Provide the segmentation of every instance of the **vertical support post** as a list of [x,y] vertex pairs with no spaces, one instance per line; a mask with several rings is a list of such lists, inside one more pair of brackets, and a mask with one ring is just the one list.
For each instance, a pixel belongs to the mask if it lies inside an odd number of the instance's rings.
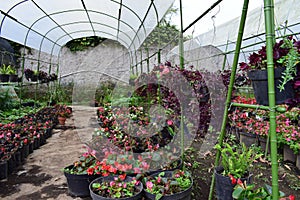
[[142,50],[140,50],[141,62],[140,63],[141,75],[143,72],[143,64],[141,63],[143,63],[142,59],[143,61]]
[[150,68],[149,55],[149,50],[150,49],[146,48],[147,60],[146,58],[147,68],[147,73],[150,73]]
[[268,90],[269,106],[270,112],[269,116],[270,120],[270,129],[269,129],[271,148],[271,157],[272,177],[272,200],[279,200],[278,175],[277,149],[276,127],[275,98],[274,74],[273,48],[274,40],[275,36],[274,25],[274,7],[273,0],[264,0],[264,14],[265,18],[266,40],[267,65],[268,83]]
[[158,65],[162,64],[161,63],[161,49],[159,49],[158,52]]
[[184,52],[183,37],[183,21],[182,6],[182,0],[180,0],[180,31],[179,35],[180,33],[179,38],[179,49],[180,69],[184,69]]
[[[221,129],[221,131],[218,139],[218,143],[222,146],[226,130],[226,126],[228,118],[228,110],[230,106],[233,88],[234,83],[235,79],[236,71],[238,63],[242,40],[245,24],[248,7],[249,0],[244,0],[243,8],[240,22],[239,27],[238,35],[236,45],[233,63],[232,70],[230,78],[230,82],[228,87],[228,91],[226,101],[223,118]],[[213,173],[211,183],[209,196],[209,200],[212,200],[215,182],[215,177]],[[217,152],[214,166],[218,166],[221,153],[219,150],[218,150]]]

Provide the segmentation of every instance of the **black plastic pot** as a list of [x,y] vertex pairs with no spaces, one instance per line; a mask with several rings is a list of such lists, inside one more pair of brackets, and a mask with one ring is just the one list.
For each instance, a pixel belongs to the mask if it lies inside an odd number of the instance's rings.
[[[261,105],[269,105],[268,96],[268,81],[267,70],[252,70],[248,72],[248,76],[252,83],[255,98],[257,103]],[[282,72],[286,69],[282,67],[276,67],[278,68],[274,68],[274,78],[275,84],[274,82],[275,88],[275,96],[276,104],[281,104],[285,102],[285,100],[289,99],[294,97],[294,90],[292,81],[290,81],[285,85],[285,89],[284,90],[280,92],[278,86],[280,84]]]
[[[169,195],[167,195],[163,196],[160,200],[189,200],[191,199],[191,195],[193,183],[193,181],[191,178],[192,183],[190,187],[187,189],[181,192]],[[147,192],[144,188],[144,194],[145,200],[155,200],[156,196],[157,195]],[[165,171],[165,177],[171,177],[173,172],[174,171]],[[158,176],[159,172],[158,173],[152,174],[153,177]]]
[[[80,197],[86,197],[90,196],[89,184],[94,180],[99,177],[101,176],[99,175],[92,175],[82,174],[84,175],[71,174],[64,172],[64,174],[67,180],[68,188],[68,192],[71,196]],[[73,165],[71,165],[65,168],[69,168],[69,169],[73,167]]]
[[9,75],[7,74],[0,74],[0,82],[8,82],[9,80]]
[[[89,188],[90,192],[90,196],[91,196],[93,200],[117,200],[114,198],[109,198],[101,196],[97,194],[92,191],[92,185],[93,183],[97,183],[108,182],[113,181],[115,176],[108,176],[106,177],[101,177],[94,180],[90,183]],[[118,198],[118,200],[141,200],[143,195],[142,193],[143,191],[143,186],[141,182],[140,183],[140,184],[136,186],[138,188],[139,192],[133,196],[124,198]],[[127,182],[132,181],[132,177],[129,176],[128,175],[124,181]]]
[[10,75],[9,76],[9,81],[12,82],[18,82],[18,75],[12,74]]
[[177,159],[179,160],[173,161],[176,163],[176,167],[173,167],[175,168],[165,170],[161,169],[156,170],[152,170],[146,173],[148,175],[157,174],[163,171],[172,171],[178,169],[182,169],[183,165],[183,163],[182,159]]
[[0,161],[0,180],[5,179],[7,178],[8,174],[8,165],[7,160],[4,160]]
[[242,130],[244,131],[241,131],[239,136],[240,142],[240,143],[244,143],[246,147],[249,147],[254,144],[257,145],[258,145],[258,139],[257,135],[252,133],[248,133],[247,130]]
[[[229,176],[224,176],[221,174],[224,170],[224,168],[222,167],[216,167],[214,172],[215,176],[216,184],[216,195],[218,200],[233,200],[232,195],[234,188],[236,184],[232,184],[232,182]],[[251,183],[251,175],[250,175],[246,178],[241,178],[242,183],[243,182],[246,181],[247,183]]]
[[16,167],[16,163],[15,156],[14,154],[12,155],[11,156],[7,161],[8,167],[8,174],[11,174],[15,168]]

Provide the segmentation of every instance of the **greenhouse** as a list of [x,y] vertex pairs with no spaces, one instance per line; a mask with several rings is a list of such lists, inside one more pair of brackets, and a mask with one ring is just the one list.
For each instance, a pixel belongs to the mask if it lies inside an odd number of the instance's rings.
[[173,199],[188,200],[248,200],[253,199],[294,200],[300,198],[300,23],[299,11],[300,2],[295,0],[208,0],[204,1],[194,0],[75,0],[71,1],[11,0],[0,3],[0,198],[9,200],[18,199],[84,199],[169,200]]

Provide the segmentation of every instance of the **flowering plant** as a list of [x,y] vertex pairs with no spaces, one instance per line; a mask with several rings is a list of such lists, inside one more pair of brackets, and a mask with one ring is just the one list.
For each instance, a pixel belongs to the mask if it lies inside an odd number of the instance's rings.
[[115,176],[110,180],[111,177],[107,177],[107,180],[103,177],[97,180],[97,178],[91,185],[91,190],[96,194],[106,198],[122,198],[131,197],[141,192],[142,186],[140,182],[134,177],[135,178],[128,177],[126,180],[126,174],[121,174],[123,175]]
[[[232,197],[237,200],[243,200],[254,199],[267,200],[272,198],[272,187],[266,184],[265,185],[264,187],[260,187],[255,189],[255,185],[253,184],[249,184],[248,186],[246,182],[242,182],[239,178],[237,181],[237,183],[232,194]],[[280,200],[295,200],[295,196],[293,195],[289,195],[288,197],[284,197],[285,195],[283,192],[279,191]]]
[[79,157],[78,161],[75,161],[71,167],[68,167],[64,168],[64,172],[72,174],[88,174],[90,175],[97,174],[98,171],[94,170],[99,164],[93,153],[89,152],[87,152],[85,153]]
[[155,199],[158,200],[162,198],[163,196],[172,194],[180,192],[186,190],[192,186],[192,181],[190,173],[186,172],[188,171],[179,170],[180,169],[172,171],[161,172],[157,175],[146,177],[144,178],[143,182],[146,188],[145,190],[150,193],[156,195]]

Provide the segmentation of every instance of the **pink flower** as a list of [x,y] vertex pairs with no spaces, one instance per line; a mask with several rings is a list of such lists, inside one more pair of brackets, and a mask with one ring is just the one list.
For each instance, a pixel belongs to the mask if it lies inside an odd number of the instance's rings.
[[153,186],[153,183],[149,181],[147,181],[146,184],[147,189],[152,190]]
[[167,120],[167,124],[170,126],[173,125],[173,121],[171,120]]

